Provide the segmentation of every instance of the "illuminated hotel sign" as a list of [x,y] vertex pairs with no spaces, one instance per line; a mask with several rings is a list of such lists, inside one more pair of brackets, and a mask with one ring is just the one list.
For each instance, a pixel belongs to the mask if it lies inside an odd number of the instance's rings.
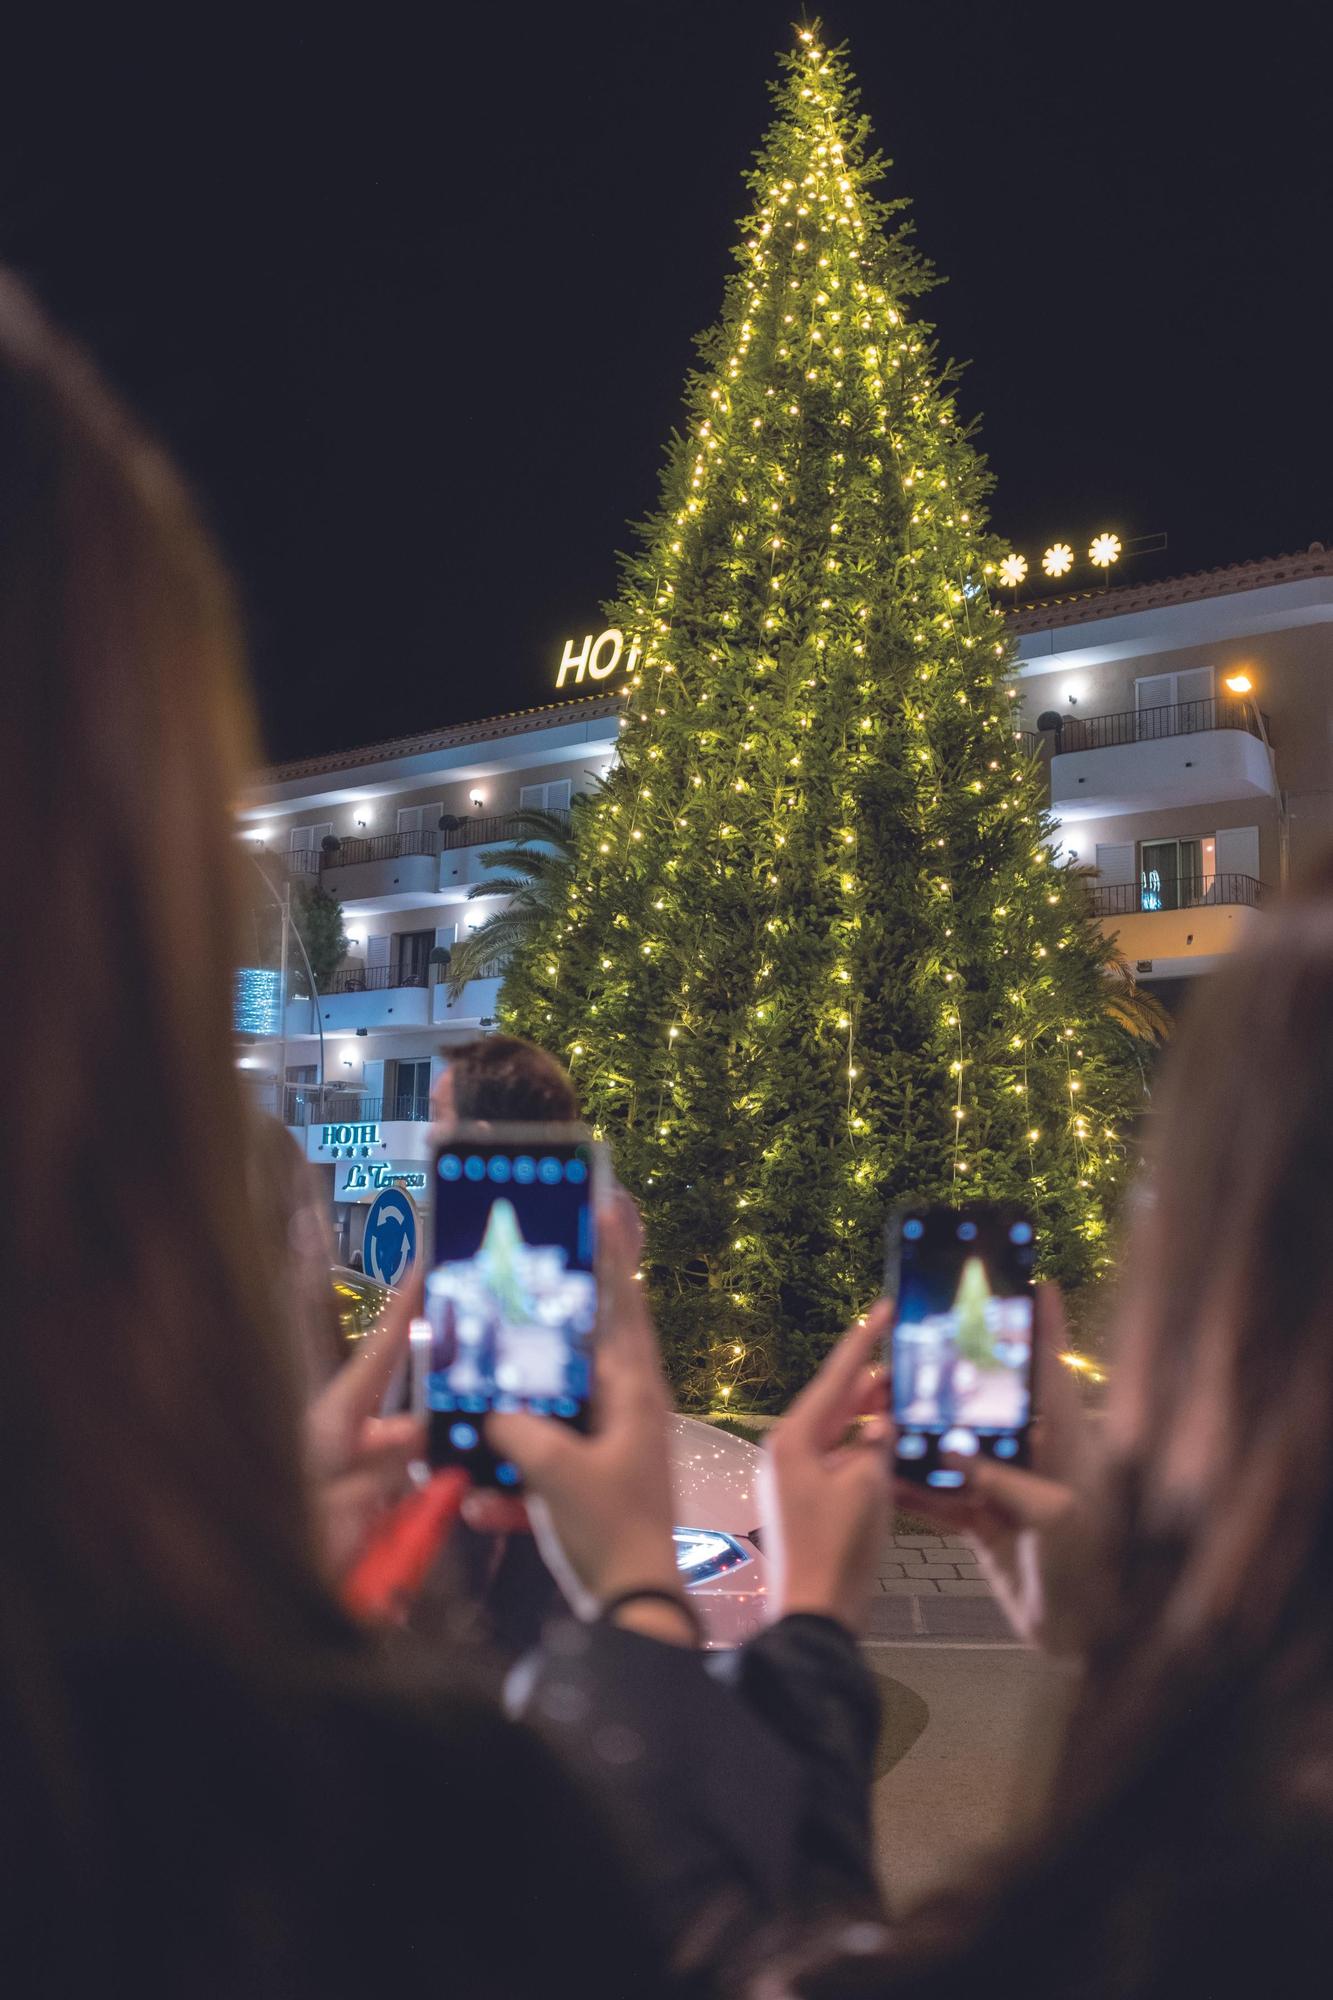
[[595,637],[591,633],[585,636],[577,653],[574,640],[566,640],[555,683],[557,688],[562,688],[571,676],[575,684],[581,684],[586,676],[595,681],[606,680],[623,663],[625,671],[632,673],[640,657],[641,649],[637,643],[631,642],[627,651],[624,635],[618,628],[609,628]]
[[337,1171],[334,1195],[335,1201],[364,1199],[383,1190],[396,1187],[414,1195],[424,1191],[428,1183],[425,1167],[400,1166],[388,1161],[352,1160],[341,1164]]
[[364,1157],[372,1147],[377,1149],[383,1144],[378,1123],[344,1123],[322,1125],[318,1151],[329,1152],[334,1159],[344,1156],[353,1157],[359,1153]]

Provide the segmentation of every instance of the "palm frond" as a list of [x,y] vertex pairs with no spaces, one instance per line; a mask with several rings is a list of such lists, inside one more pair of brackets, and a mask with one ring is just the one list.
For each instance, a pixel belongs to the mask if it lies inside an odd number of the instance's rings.
[[466,982],[484,975],[484,969],[509,958],[529,940],[535,928],[538,912],[516,911],[512,908],[498,913],[451,950],[447,982],[450,1000],[456,1000]]
[[494,877],[474,885],[468,891],[469,899],[502,895],[516,895],[525,894],[531,890],[533,884],[520,877],[508,876],[506,877]]
[[1104,1013],[1134,1040],[1156,1046],[1168,1040],[1172,1029],[1171,1016],[1158,998],[1140,986],[1126,956],[1113,946],[1103,965],[1110,989],[1104,1003]]

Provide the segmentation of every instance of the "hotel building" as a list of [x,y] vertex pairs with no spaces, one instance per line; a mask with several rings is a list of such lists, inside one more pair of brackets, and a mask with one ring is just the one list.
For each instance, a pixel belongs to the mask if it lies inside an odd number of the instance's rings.
[[[1088,873],[1095,909],[1144,984],[1171,1004],[1247,932],[1264,900],[1333,844],[1333,558],[1317,543],[1304,554],[1018,605],[1009,616],[1016,643],[1014,723],[1047,767],[1058,851]],[[430,1089],[448,1045],[492,1026],[501,968],[497,965],[451,1000],[437,953],[483,922],[498,902],[467,893],[488,879],[479,855],[509,837],[508,815],[532,804],[561,812],[611,768],[621,701],[603,665],[604,693],[563,693],[546,707],[272,768],[258,776],[241,814],[241,837],[292,877],[316,877],[341,899],[350,952],[318,996],[287,1000],[281,1034],[243,1043],[239,1056],[264,1101],[281,1112],[311,1161],[326,1170],[344,1258],[360,1243],[359,1210],[382,1185],[424,1186]],[[584,642],[589,662],[619,659],[619,645],[599,653]]]

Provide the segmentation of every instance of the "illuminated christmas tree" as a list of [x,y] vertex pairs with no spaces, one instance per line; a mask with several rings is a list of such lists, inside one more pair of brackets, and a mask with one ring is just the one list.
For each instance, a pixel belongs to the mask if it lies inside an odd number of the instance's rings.
[[1126,1035],[1107,1013],[1107,953],[1078,880],[1050,863],[1039,770],[1011,725],[1005,630],[987,587],[996,552],[984,533],[987,476],[915,303],[933,282],[902,222],[903,203],[873,193],[882,175],[844,55],[804,28],[776,86],[777,115],[747,182],[753,199],[718,326],[702,338],[683,433],[670,442],[658,511],[642,528],[609,618],[640,651],[628,674],[620,762],[605,790],[575,814],[576,860],[564,908],[546,920],[505,984],[504,1017],[565,1059],[647,1220],[646,1274],[678,1387],[689,1401],[752,1403],[803,1377],[835,1331],[878,1290],[885,1206],[900,1195],[1026,1197],[1042,1217],[1045,1268],[1077,1281],[1105,1260],[1106,1213],[1141,1084]]

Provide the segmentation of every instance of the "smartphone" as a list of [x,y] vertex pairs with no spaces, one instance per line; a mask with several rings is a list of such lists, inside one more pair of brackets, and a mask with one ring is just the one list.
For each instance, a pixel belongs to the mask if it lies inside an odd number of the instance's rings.
[[894,1212],[888,1230],[886,1289],[897,1301],[889,1341],[896,1435],[895,1470],[903,1477],[941,1490],[964,1486],[966,1472],[942,1462],[947,1455],[965,1460],[983,1454],[1012,1464],[1026,1464],[1033,1399],[1035,1308],[1032,1273],[1036,1232],[1030,1215],[1019,1204],[979,1201],[957,1206],[909,1204]]
[[429,1462],[436,1467],[465,1466],[475,1483],[516,1491],[522,1486],[518,1467],[494,1454],[484,1436],[487,1413],[525,1411],[557,1419],[583,1431],[589,1424],[593,1371],[592,1346],[597,1314],[595,1208],[607,1174],[604,1152],[579,1125],[461,1127],[433,1152],[431,1251],[425,1282],[425,1320],[412,1347],[413,1405],[427,1416]]

